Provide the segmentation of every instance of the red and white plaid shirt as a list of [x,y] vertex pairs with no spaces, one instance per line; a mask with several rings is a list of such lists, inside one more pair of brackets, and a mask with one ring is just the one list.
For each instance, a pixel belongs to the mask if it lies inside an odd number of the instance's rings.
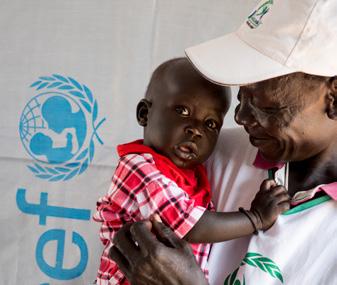
[[[105,247],[102,255],[97,277],[97,284],[101,285],[122,284],[129,284],[123,274],[118,268],[115,262],[108,257],[114,235],[125,223],[138,221],[149,217],[151,214],[158,213],[165,224],[170,226],[173,231],[181,238],[185,236],[197,222],[203,214],[206,208],[201,206],[196,206],[194,200],[190,198],[184,190],[178,187],[176,183],[163,175],[156,167],[155,163],[151,154],[129,154],[121,158],[113,176],[111,186],[106,196],[100,198],[97,204],[97,211],[93,217],[95,221],[103,223],[100,230],[100,237]],[[207,277],[208,276],[207,261],[210,249],[210,244],[191,244],[196,260]],[[209,202],[208,209],[213,209],[213,205]]]

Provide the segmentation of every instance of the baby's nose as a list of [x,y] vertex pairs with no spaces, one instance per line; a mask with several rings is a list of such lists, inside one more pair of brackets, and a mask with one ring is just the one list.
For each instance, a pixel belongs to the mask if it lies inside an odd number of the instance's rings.
[[191,135],[193,137],[197,137],[201,138],[202,136],[202,134],[200,130],[196,127],[189,126],[185,128],[185,133]]

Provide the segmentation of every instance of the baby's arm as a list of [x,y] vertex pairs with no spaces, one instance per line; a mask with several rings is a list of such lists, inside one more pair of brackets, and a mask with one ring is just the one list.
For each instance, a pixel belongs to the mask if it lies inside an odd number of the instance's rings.
[[251,209],[248,211],[244,210],[240,212],[216,212],[206,211],[200,219],[195,225],[187,234],[184,239],[192,243],[211,243],[224,241],[237,238],[251,234],[258,230],[266,230],[270,228],[280,214],[289,208],[289,195],[284,187],[276,185],[275,181],[270,179],[264,181],[261,185],[260,190],[256,195],[251,205]]

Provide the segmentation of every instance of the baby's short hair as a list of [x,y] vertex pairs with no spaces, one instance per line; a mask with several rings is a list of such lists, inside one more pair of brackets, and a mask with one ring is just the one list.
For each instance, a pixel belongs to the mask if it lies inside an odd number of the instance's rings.
[[189,83],[194,84],[197,82],[202,86],[207,88],[211,88],[213,92],[217,93],[221,96],[225,96],[230,97],[230,88],[228,87],[220,86],[213,83],[204,78],[192,65],[187,58],[182,57],[180,58],[176,58],[166,61],[158,66],[154,71],[149,82],[145,95],[145,99],[151,100],[155,94],[159,93],[164,89],[162,88],[168,89],[180,84],[188,85]]

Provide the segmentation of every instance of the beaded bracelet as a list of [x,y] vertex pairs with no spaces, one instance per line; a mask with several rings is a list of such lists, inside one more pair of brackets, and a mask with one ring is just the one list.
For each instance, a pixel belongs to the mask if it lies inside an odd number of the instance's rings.
[[257,235],[258,233],[258,229],[255,223],[250,215],[248,211],[241,207],[239,208],[239,212],[243,213],[250,221],[254,229],[254,234]]

